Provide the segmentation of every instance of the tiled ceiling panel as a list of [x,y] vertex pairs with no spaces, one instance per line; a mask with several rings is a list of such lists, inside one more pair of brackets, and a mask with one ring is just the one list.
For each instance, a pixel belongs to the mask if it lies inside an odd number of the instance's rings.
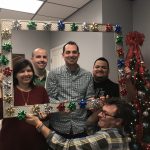
[[30,20],[33,16],[33,14],[26,13],[15,11],[5,9],[1,9],[0,12],[0,19],[11,19],[26,20]]
[[50,2],[59,4],[69,6],[75,7],[79,8],[86,4],[86,3],[90,1],[91,0],[47,0],[47,2]]
[[3,9],[0,8],[0,19],[9,19],[26,20],[39,20],[43,21],[52,20],[54,21],[63,20],[70,16],[71,15],[86,4],[93,0],[43,0],[44,2],[44,3],[41,7],[35,14],[31,14],[22,12],[9,10]]
[[53,17],[57,17],[61,19],[64,19],[65,18],[77,10],[77,8],[68,7],[66,6],[58,5],[50,3],[46,3],[48,4],[44,4],[42,8],[41,8],[37,14],[40,15],[48,16]]

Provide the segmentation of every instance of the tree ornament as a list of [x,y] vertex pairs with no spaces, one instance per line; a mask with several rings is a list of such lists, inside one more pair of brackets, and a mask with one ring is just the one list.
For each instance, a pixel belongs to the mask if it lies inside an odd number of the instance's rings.
[[5,56],[6,55],[1,55],[0,58],[0,65],[6,65],[10,62],[9,61]]
[[57,108],[60,112],[63,111],[65,111],[65,105],[64,104],[66,103],[60,103]]
[[85,22],[83,22],[82,27],[82,31],[89,31],[89,27],[87,23]]
[[108,32],[114,31],[113,30],[113,26],[111,24],[107,24],[106,27],[105,31]]
[[72,111],[76,110],[76,106],[75,102],[70,102],[68,106],[68,108],[71,112]]
[[98,24],[97,24],[93,22],[93,23],[90,27],[91,31],[96,32],[100,31],[98,29]]
[[5,39],[6,40],[10,38],[11,37],[11,33],[9,29],[4,29],[3,31],[2,29],[1,35],[2,39]]
[[10,103],[12,101],[12,97],[13,98],[11,94],[5,94],[5,96],[3,98],[6,103]]
[[33,106],[32,110],[33,114],[38,115],[39,111],[40,113],[40,108],[38,104],[37,104]]
[[120,25],[116,25],[115,27],[115,31],[116,33],[120,33],[121,31],[121,26]]
[[7,76],[5,77],[11,76],[12,72],[12,68],[11,70],[10,67],[6,67],[3,71],[3,75]]
[[144,117],[148,117],[149,115],[148,111],[144,111],[143,114]]
[[7,42],[2,45],[2,50],[8,52],[10,52],[12,50],[12,46],[10,42]]
[[16,20],[12,22],[13,24],[12,25],[12,29],[15,30],[21,30],[21,23],[17,20]]
[[51,29],[51,25],[53,24],[49,23],[44,23],[43,28],[45,31],[50,31]]
[[79,102],[80,108],[85,108],[87,104],[87,101],[83,99]]
[[137,93],[139,98],[143,99],[145,97],[145,93],[144,92],[139,90],[138,93]]
[[58,30],[60,31],[64,31],[65,27],[65,25],[63,21],[59,20],[58,23]]
[[21,120],[25,119],[26,115],[26,112],[24,111],[20,111],[18,114],[17,118],[20,120]]
[[27,24],[28,29],[31,30],[36,30],[37,24],[33,21],[29,21]]
[[78,25],[75,23],[73,23],[69,26],[71,26],[71,31],[77,31],[78,29]]
[[149,126],[149,124],[145,122],[144,121],[143,126],[144,128],[148,128]]
[[12,116],[14,114],[15,110],[12,106],[6,109],[6,114],[7,112],[8,116]]

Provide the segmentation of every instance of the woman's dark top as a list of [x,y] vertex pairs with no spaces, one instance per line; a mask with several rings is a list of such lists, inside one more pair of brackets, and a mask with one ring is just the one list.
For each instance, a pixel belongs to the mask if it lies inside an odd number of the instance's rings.
[[[0,150],[47,150],[48,148],[45,138],[39,133],[37,132],[36,128],[31,125],[27,124],[24,120],[21,120],[21,121],[16,118],[4,118],[2,122],[2,128],[0,132]],[[28,105],[38,104],[49,103],[48,96],[44,87],[39,87],[37,86],[31,90],[29,94],[29,96]],[[15,106],[24,106],[25,104],[25,103],[22,97],[22,93],[19,89],[15,88],[14,89],[14,100]],[[0,103],[1,110],[0,116],[2,119],[2,100]],[[25,98],[26,97],[27,97],[28,92],[23,92]]]

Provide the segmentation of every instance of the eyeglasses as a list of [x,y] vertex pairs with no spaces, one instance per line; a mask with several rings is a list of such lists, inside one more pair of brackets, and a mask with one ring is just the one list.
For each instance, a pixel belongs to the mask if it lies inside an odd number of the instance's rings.
[[115,118],[119,118],[117,116],[108,114],[103,110],[100,112],[105,119],[107,115],[108,116]]

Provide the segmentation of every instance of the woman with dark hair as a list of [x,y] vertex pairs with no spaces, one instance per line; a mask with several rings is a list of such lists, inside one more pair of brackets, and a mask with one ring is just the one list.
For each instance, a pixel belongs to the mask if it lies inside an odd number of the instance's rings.
[[[27,124],[26,124],[24,120],[21,120],[21,121],[16,118],[4,118],[2,122],[2,128],[0,132],[0,149],[3,150],[47,150],[48,148],[44,138],[38,133],[37,132],[35,128]],[[14,66],[13,70],[14,90],[14,105],[17,106],[40,104],[48,103],[49,102],[47,93],[43,86],[35,86],[33,82],[34,72],[34,71],[33,67],[30,61],[26,59],[22,59],[17,62]],[[2,113],[1,111],[0,117],[2,118]]]
[[30,61],[26,59],[21,59],[23,60],[19,60],[14,66],[13,71],[13,80],[14,86],[16,86],[20,83],[19,82],[17,78],[17,73],[21,71],[19,70],[23,70],[21,69],[28,67],[26,68],[30,68],[31,69],[27,70],[29,72],[30,71],[32,75],[31,77],[31,81],[29,83],[30,86],[33,87],[35,86],[33,82],[33,78],[35,74],[34,69]]

